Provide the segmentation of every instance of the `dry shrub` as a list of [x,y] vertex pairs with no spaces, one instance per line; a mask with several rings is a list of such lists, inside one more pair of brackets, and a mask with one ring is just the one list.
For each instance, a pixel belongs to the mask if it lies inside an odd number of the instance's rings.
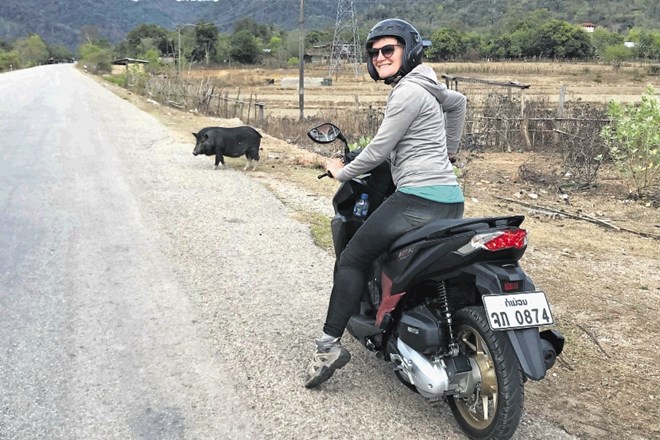
[[[476,74],[499,76],[500,75],[515,75],[519,76],[526,75],[557,76],[562,76],[566,75],[575,76],[581,76],[587,73],[595,73],[607,74],[615,71],[614,67],[608,64],[600,63],[559,62],[547,61],[539,62],[538,60],[529,62],[519,61],[508,61],[486,62],[475,63],[469,62],[457,62],[427,63],[439,72],[451,72],[455,75]],[[619,67],[619,71],[631,72],[639,67],[630,63],[622,63]]]
[[601,130],[606,120],[605,110],[596,108],[587,103],[577,102],[572,104],[569,109],[572,119],[562,122],[559,128],[555,129],[558,134],[556,147],[563,160],[570,182],[576,184],[579,188],[589,187],[596,183],[598,171],[605,160],[609,160],[609,154],[608,149],[600,135]]
[[223,69],[215,70],[211,69],[203,70],[193,70],[185,73],[184,77],[192,81],[205,80],[209,80],[218,88],[255,87],[263,85],[269,77],[263,69],[253,69],[235,68],[233,69]]
[[561,176],[559,172],[559,166],[552,159],[546,155],[537,154],[539,155],[533,155],[518,168],[518,175],[519,179],[525,182],[531,183],[544,186],[551,186],[558,185],[561,181]]
[[302,121],[295,118],[283,117],[279,118],[267,117],[263,125],[262,129],[272,136],[286,140],[314,153],[329,157],[340,154],[343,146],[339,141],[327,144],[317,144],[308,139],[307,131],[316,126],[327,122],[331,122],[340,128],[349,143],[356,142],[359,137],[372,137],[376,132],[383,118],[383,113],[370,107],[362,110],[337,109],[324,111],[312,116],[307,117]]

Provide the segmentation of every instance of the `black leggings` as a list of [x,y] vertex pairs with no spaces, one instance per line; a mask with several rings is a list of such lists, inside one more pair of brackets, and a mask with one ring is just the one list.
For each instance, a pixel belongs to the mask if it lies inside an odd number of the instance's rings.
[[435,219],[444,219],[461,218],[464,210],[464,203],[440,203],[396,191],[374,212],[358,230],[342,253],[334,279],[326,320],[323,332],[334,337],[341,337],[352,314],[358,309],[366,281],[366,273],[372,263],[392,245],[403,234],[426,224]]

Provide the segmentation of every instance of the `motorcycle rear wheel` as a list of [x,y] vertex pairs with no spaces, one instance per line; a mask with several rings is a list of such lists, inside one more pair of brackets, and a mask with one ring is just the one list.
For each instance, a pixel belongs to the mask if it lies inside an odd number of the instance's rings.
[[515,432],[522,416],[524,396],[523,375],[515,354],[506,333],[491,331],[483,307],[468,307],[458,311],[455,316],[455,328],[460,351],[476,361],[482,377],[481,385],[471,396],[464,398],[449,396],[448,402],[454,416],[460,426],[471,439],[509,439]]

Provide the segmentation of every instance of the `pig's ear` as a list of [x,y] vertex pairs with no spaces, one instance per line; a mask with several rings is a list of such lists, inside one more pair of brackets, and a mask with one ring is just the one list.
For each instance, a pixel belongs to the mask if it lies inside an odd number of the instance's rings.
[[197,139],[198,137],[198,133],[192,133],[195,138]]

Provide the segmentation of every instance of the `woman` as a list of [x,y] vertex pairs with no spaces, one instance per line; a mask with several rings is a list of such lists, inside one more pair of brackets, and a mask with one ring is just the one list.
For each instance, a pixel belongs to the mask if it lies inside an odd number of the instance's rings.
[[346,167],[339,158],[326,163],[327,171],[337,180],[342,182],[367,172],[386,160],[390,159],[392,176],[397,189],[366,221],[353,237],[341,255],[336,274],[322,337],[316,340],[316,350],[307,372],[305,387],[315,387],[329,379],[336,370],[343,367],[350,359],[350,354],[339,342],[351,315],[358,307],[366,281],[366,271],[377,257],[388,249],[395,240],[405,233],[438,218],[461,218],[463,214],[463,195],[450,162],[457,152],[464,123],[466,99],[462,94],[449,90],[442,84],[437,84],[437,76],[431,68],[421,65],[423,46],[421,35],[412,25],[400,19],[388,19],[378,23],[371,29],[366,42],[368,72],[375,81],[382,80],[393,87],[388,98],[383,121],[371,143]]

